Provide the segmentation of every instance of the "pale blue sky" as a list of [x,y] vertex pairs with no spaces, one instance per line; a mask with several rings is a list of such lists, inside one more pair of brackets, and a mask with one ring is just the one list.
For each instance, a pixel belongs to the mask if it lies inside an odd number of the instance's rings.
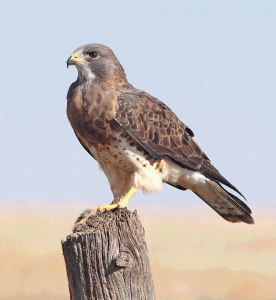
[[[276,171],[275,144],[275,80],[276,60],[275,50],[276,6],[274,1],[227,1],[178,1],[148,1],[48,1],[43,3],[36,1],[5,1],[1,6],[0,19],[1,65],[1,188],[0,199],[6,203],[27,201],[64,202],[87,202],[95,206],[109,202],[113,199],[107,180],[93,159],[84,151],[74,135],[66,116],[66,96],[69,85],[77,78],[77,71],[73,67],[66,69],[66,60],[78,46],[90,43],[101,43],[111,47],[125,69],[128,79],[135,87],[145,90],[167,104],[195,133],[195,138],[222,174],[246,196],[249,206],[263,206],[276,207],[275,194]],[[190,192],[184,192],[165,186],[162,195],[143,196],[140,192],[130,203],[130,208],[135,208],[135,200],[142,206],[149,201],[154,204],[169,202],[173,206],[200,204],[201,200]]]

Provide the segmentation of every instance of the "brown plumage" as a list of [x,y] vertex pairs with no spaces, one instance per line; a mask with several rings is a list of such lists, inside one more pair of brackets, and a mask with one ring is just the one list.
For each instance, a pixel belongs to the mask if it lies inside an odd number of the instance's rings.
[[[224,189],[220,184],[223,184],[231,188],[241,195],[239,191],[220,174],[200,147],[193,139],[194,134],[191,129],[181,122],[173,112],[162,102],[143,91],[134,88],[128,83],[124,70],[112,51],[108,47],[96,44],[79,47],[68,61],[68,65],[76,65],[79,74],[77,81],[70,86],[67,97],[68,101],[67,112],[69,120],[80,142],[86,150],[90,154],[96,159],[108,178],[114,197],[113,204],[122,203],[121,199],[126,195],[131,188],[139,188],[146,192],[160,191],[163,181],[182,190],[190,189],[224,218],[231,222],[245,222],[250,224],[254,222],[249,208],[239,199]],[[113,205],[104,207],[108,210],[117,207]],[[125,205],[129,199],[123,201]]]

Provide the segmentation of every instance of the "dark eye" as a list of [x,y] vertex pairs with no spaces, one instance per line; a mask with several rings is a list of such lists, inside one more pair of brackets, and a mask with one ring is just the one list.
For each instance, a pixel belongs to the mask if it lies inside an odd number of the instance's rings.
[[92,58],[96,58],[98,56],[97,52],[93,51],[93,52],[86,53]]

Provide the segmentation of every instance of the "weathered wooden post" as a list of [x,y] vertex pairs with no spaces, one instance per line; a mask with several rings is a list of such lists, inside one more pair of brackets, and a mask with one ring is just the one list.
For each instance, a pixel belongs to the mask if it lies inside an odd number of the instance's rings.
[[67,271],[67,275],[69,283],[70,299],[75,300],[155,300],[154,289],[147,249],[144,230],[136,212],[131,212],[126,209],[116,209],[116,210],[90,216],[87,221],[87,225],[78,225],[75,232],[68,236],[66,241],[62,241],[62,247]]

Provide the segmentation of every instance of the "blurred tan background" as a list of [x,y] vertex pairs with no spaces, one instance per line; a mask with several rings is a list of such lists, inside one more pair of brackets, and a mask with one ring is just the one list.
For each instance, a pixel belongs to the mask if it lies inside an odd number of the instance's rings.
[[[149,207],[145,208],[136,206],[138,213],[146,231],[146,237],[152,268],[157,299],[164,300],[178,299],[213,300],[217,299],[230,300],[269,300],[276,299],[276,211],[272,209],[258,208],[252,208],[256,223],[252,226],[244,224],[230,224],[223,220],[210,209],[198,206],[186,207]],[[0,300],[18,299],[35,300],[60,300],[69,299],[66,271],[62,254],[60,241],[69,234],[74,221],[78,215],[88,205],[48,204],[41,203],[9,204],[5,203],[2,207],[0,213],[1,224],[0,231]]]

